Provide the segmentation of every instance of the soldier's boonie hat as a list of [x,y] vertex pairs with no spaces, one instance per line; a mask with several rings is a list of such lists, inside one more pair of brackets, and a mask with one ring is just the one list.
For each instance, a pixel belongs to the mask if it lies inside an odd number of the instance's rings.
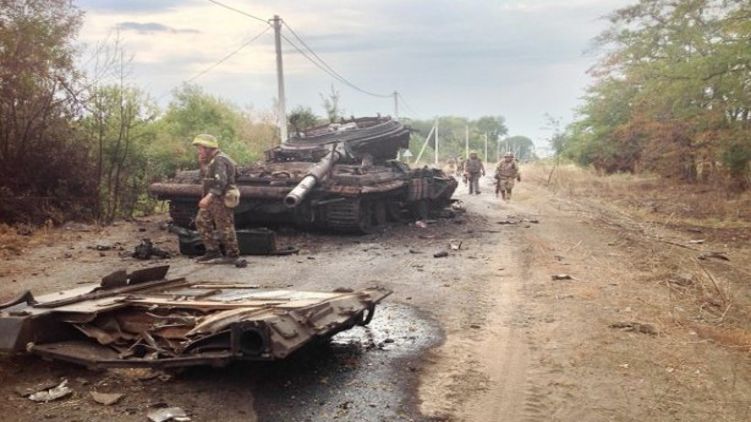
[[193,139],[192,144],[194,146],[203,146],[209,148],[214,148],[214,149],[218,148],[218,140],[213,135],[207,134],[199,134]]
[[511,152],[506,152],[504,155],[504,157],[514,157],[514,154]]

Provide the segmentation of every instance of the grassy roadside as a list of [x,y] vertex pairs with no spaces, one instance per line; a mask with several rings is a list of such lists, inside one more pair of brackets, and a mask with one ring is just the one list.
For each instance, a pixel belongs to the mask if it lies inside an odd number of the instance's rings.
[[648,222],[679,229],[706,229],[706,233],[716,240],[729,241],[751,240],[751,192],[736,194],[727,193],[723,186],[708,184],[679,184],[654,176],[623,174],[600,176],[591,170],[578,167],[572,164],[563,164],[556,166],[551,162],[538,162],[525,166],[525,177],[546,187],[557,194],[577,198],[591,198],[605,202]]
[[[663,293],[649,297],[645,304],[655,312],[656,317],[676,328],[683,328],[693,335],[710,340],[723,347],[743,353],[751,352],[751,268],[751,249],[748,242],[751,238],[751,194],[729,195],[717,186],[672,184],[657,177],[626,174],[599,176],[592,171],[568,164],[555,166],[550,161],[526,165],[523,170],[526,179],[546,188],[562,199],[576,201],[605,224],[617,230],[623,243],[633,251],[634,268],[645,288],[656,288]],[[708,253],[719,253],[721,257],[702,257]]]

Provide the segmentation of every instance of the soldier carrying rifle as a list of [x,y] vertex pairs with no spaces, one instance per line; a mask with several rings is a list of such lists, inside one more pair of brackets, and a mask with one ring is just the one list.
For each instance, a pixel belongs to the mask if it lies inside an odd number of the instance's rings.
[[496,188],[495,192],[497,197],[500,191],[503,200],[510,200],[515,181],[520,182],[521,180],[519,168],[513,153],[507,152],[502,160],[497,164],[494,177],[496,180]]

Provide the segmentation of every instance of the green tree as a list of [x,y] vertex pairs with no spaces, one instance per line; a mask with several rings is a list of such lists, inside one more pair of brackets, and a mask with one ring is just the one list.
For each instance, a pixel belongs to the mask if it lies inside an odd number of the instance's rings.
[[292,133],[301,134],[306,129],[314,126],[318,124],[319,119],[312,111],[310,107],[297,106],[288,114],[288,122],[289,132]]
[[330,123],[334,123],[344,114],[344,110],[340,106],[341,95],[339,91],[335,89],[333,85],[331,86],[330,92],[324,96],[324,93],[319,94],[321,98],[323,107],[326,113],[326,115]]
[[[496,137],[508,133],[505,124],[505,119],[501,116],[486,116],[474,121],[465,117],[453,116],[440,116],[433,120],[411,120],[406,122],[414,130],[411,141],[410,150],[414,157],[418,157],[427,137],[437,120],[438,121],[439,155],[440,161],[444,162],[457,157],[465,157],[468,143],[469,149],[478,152],[483,158],[485,145],[485,134],[488,133],[488,154],[491,161],[497,148]],[[424,163],[434,162],[435,152],[435,137],[431,136],[430,141],[426,146],[420,161]]]
[[[637,168],[652,170],[667,177],[675,177],[692,182],[697,179],[697,168],[701,162],[720,160],[727,170],[726,174],[735,179],[746,177],[748,164],[746,150],[751,150],[750,130],[751,86],[748,82],[748,75],[751,70],[751,51],[748,47],[748,40],[751,35],[751,4],[744,0],[642,0],[634,5],[617,10],[610,15],[611,27],[597,39],[608,52],[592,73],[597,79],[580,111],[580,118],[570,127],[566,153],[583,164],[592,164],[607,171],[632,171]],[[731,169],[747,169],[740,172]]]
[[157,109],[140,90],[120,84],[99,87],[91,93],[88,109],[90,113],[81,123],[89,138],[96,140],[97,147],[91,149],[103,160],[98,170],[99,211],[98,216],[102,222],[109,223],[119,216],[132,216],[139,204],[150,180],[150,174],[154,169],[149,166],[148,148],[156,138],[155,127],[153,123],[158,113]]
[[173,174],[179,168],[196,168],[195,150],[189,145],[193,138],[199,133],[211,133],[219,139],[220,147],[241,164],[251,162],[260,158],[265,150],[279,143],[271,115],[255,118],[250,111],[240,109],[236,105],[206,93],[198,86],[185,84],[174,92],[174,96],[159,124],[159,132],[151,156],[159,161],[158,165],[162,167],[159,174]]
[[502,116],[484,116],[471,123],[476,131],[480,133],[487,134],[489,138],[494,140],[504,136],[508,133],[508,129],[505,123],[505,118]]
[[505,152],[511,152],[520,160],[529,160],[536,159],[534,143],[530,138],[523,136],[514,136],[503,139],[499,144],[499,150],[501,154]]
[[67,1],[43,0],[0,0],[0,197],[0,218],[6,221],[49,219],[61,220],[65,218],[64,210],[81,217],[96,202],[90,165],[87,161],[86,143],[80,142],[71,122],[80,116],[80,103],[78,97],[82,90],[79,83],[79,75],[74,66],[74,42],[82,21],[82,12]]

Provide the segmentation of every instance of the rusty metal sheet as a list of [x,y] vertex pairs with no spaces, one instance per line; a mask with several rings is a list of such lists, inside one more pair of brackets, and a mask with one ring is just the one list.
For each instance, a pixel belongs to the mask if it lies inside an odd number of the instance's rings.
[[367,324],[372,317],[376,305],[392,292],[376,287],[359,291],[313,292],[260,288],[253,284],[202,281],[154,279],[154,274],[166,277],[166,268],[143,269],[144,279],[136,284],[130,276],[127,285],[122,287],[122,272],[108,279],[109,289],[96,284],[45,296],[39,303],[19,303],[0,311],[0,351],[33,353],[50,359],[57,359],[97,368],[112,367],[222,365],[234,360],[267,360],[282,359],[316,338],[331,336],[354,326]]

